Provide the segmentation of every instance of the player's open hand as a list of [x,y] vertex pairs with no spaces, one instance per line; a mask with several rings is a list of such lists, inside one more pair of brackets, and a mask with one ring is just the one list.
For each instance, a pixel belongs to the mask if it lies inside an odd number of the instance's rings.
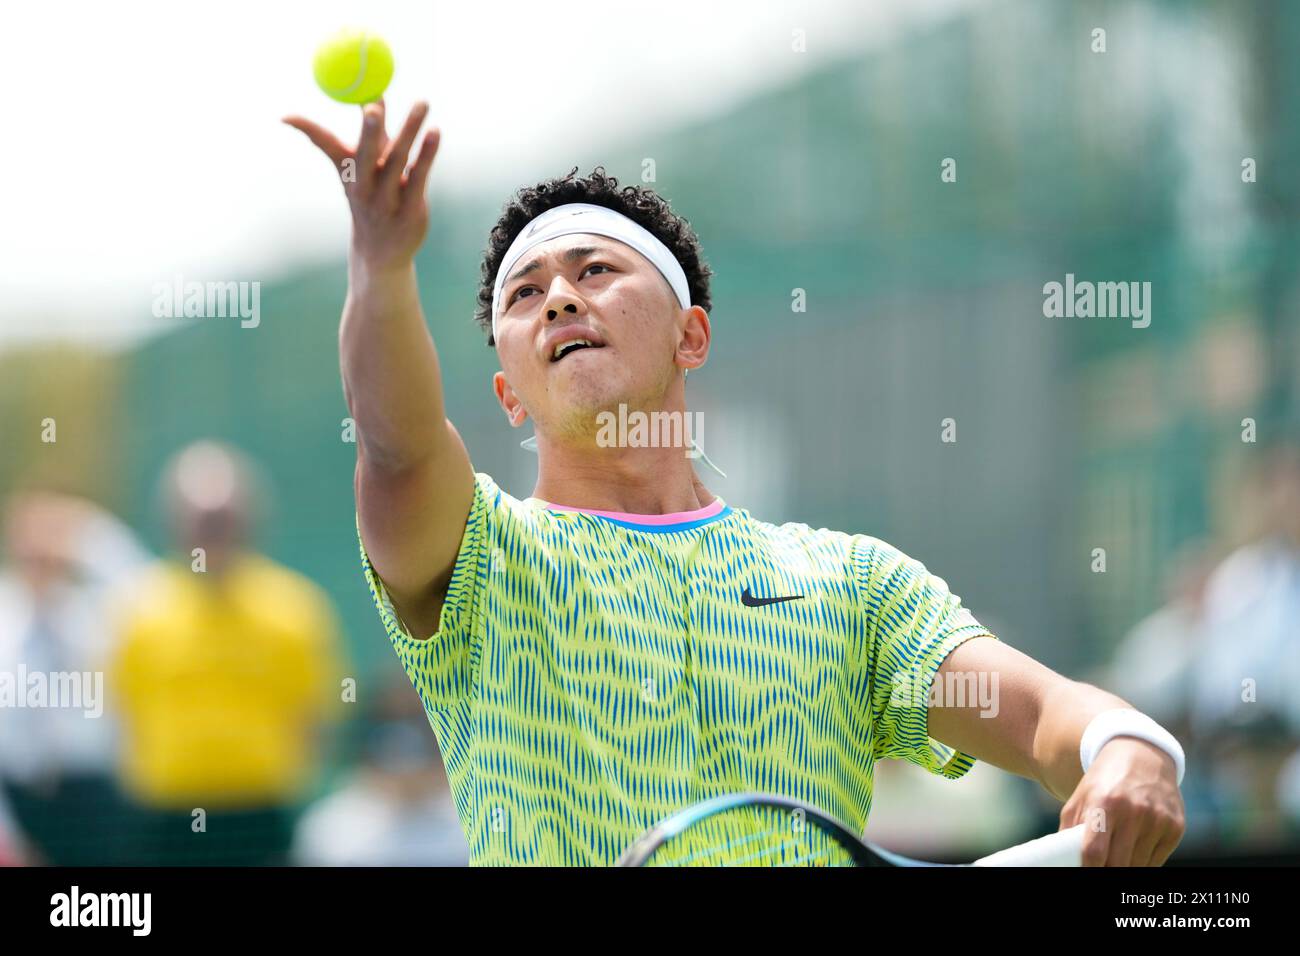
[[1131,738],[1119,738],[1105,744],[1061,811],[1061,828],[1084,823],[1083,862],[1084,866],[1162,866],[1180,842],[1185,830],[1185,812],[1173,760],[1153,745]]
[[351,149],[319,124],[300,116],[285,117],[283,122],[303,132],[329,159],[338,172],[350,205],[353,219],[352,256],[367,268],[380,273],[408,266],[427,231],[429,212],[424,190],[440,142],[440,131],[435,127],[423,135],[415,161],[407,165],[410,153],[428,112],[428,103],[416,102],[396,138],[390,140],[385,129],[385,108],[382,100],[364,106],[362,129],[357,148]]

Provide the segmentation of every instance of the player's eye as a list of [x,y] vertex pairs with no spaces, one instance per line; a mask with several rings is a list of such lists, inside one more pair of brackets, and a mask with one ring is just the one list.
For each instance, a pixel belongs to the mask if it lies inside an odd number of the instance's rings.
[[[524,286],[514,292],[507,304],[506,309],[510,308],[518,299],[525,297],[524,293],[531,292],[542,292],[537,286]],[[612,268],[601,263],[592,263],[583,270],[580,277],[584,276],[592,269],[598,268],[612,273]]]
[[528,293],[539,293],[543,290],[534,285],[529,285],[521,287],[513,292],[506,303],[505,309],[510,310],[518,300],[525,297],[532,297],[525,294]]

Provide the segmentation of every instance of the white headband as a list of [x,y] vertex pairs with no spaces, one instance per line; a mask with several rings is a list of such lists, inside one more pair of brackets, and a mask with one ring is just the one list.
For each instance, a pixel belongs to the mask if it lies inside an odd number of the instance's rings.
[[646,229],[622,214],[603,206],[581,203],[573,203],[555,207],[536,217],[515,239],[509,248],[498,270],[494,285],[492,307],[492,323],[493,341],[497,340],[497,320],[503,286],[513,266],[534,246],[554,238],[577,233],[601,235],[625,243],[650,261],[668,281],[683,309],[690,308],[689,286],[682,266],[665,245]]

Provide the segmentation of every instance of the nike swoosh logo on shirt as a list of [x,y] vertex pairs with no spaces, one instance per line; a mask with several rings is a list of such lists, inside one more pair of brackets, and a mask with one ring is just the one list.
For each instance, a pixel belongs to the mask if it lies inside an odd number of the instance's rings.
[[777,597],[771,597],[761,598],[753,596],[747,586],[742,593],[742,603],[748,607],[759,607],[801,599],[805,596],[797,595]]

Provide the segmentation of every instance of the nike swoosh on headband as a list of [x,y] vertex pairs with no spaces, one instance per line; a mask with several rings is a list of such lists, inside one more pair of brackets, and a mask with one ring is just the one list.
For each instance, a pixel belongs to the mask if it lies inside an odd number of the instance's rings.
[[[535,234],[542,224],[536,218],[530,226],[526,235],[530,237]],[[573,216],[584,215],[589,211],[587,210],[577,210],[572,213]]]

